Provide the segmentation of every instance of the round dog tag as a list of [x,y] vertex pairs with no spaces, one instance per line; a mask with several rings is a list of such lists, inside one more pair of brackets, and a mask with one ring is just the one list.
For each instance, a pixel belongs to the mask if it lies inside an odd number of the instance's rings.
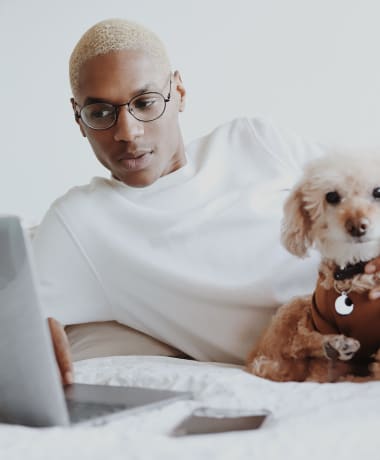
[[347,315],[351,314],[354,308],[354,305],[352,301],[347,295],[345,292],[341,292],[343,293],[336,299],[335,304],[335,309],[338,314],[343,315]]

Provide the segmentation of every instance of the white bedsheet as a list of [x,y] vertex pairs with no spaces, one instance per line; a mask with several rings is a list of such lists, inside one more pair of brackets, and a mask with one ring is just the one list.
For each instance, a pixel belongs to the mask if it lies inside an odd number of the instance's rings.
[[[86,427],[35,429],[0,424],[0,460],[9,460],[110,459],[157,459],[172,460],[197,459],[217,460],[260,459],[292,460],[333,459],[380,459],[380,381],[363,384],[344,383],[326,384],[302,383],[276,383],[257,378],[234,366],[198,362],[162,357],[129,356],[92,359],[76,363],[76,382],[141,386],[192,391],[195,396],[195,401],[180,401],[160,408],[129,416],[100,427]],[[272,416],[261,429],[252,431],[174,438],[169,435],[172,428],[195,408],[202,405],[221,408],[270,409]]]

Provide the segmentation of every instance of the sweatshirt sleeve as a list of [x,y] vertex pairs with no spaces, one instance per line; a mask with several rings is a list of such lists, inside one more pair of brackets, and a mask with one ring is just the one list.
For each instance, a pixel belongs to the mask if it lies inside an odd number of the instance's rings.
[[305,164],[327,153],[332,148],[317,142],[310,142],[297,135],[287,132],[283,132],[277,129],[270,123],[260,118],[247,119],[250,126],[256,139],[260,142],[263,149],[277,161],[284,169],[296,174],[300,174]]
[[112,319],[108,302],[101,284],[86,255],[66,226],[53,205],[44,218],[37,230],[32,242],[39,285],[39,291],[43,307],[47,317],[53,317],[65,325],[95,321],[103,321]]

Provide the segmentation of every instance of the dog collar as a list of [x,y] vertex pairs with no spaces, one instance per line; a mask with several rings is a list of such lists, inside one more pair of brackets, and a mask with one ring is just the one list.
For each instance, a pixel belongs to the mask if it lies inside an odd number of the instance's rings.
[[339,281],[351,278],[358,274],[363,273],[364,273],[364,269],[367,262],[359,261],[361,262],[359,262],[355,264],[349,264],[344,267],[340,267],[336,268],[333,275],[335,280]]

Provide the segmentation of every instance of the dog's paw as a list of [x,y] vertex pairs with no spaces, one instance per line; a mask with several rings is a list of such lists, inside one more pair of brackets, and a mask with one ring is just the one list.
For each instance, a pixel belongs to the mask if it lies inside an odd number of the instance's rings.
[[380,380],[380,348],[376,353],[371,356],[371,357],[373,360],[373,361],[369,366],[369,368],[370,374],[373,380]]
[[338,335],[334,336],[328,336],[325,341],[323,345],[325,354],[327,358],[336,360],[347,361],[351,359],[360,347],[360,343],[355,339],[347,337],[343,335]]

